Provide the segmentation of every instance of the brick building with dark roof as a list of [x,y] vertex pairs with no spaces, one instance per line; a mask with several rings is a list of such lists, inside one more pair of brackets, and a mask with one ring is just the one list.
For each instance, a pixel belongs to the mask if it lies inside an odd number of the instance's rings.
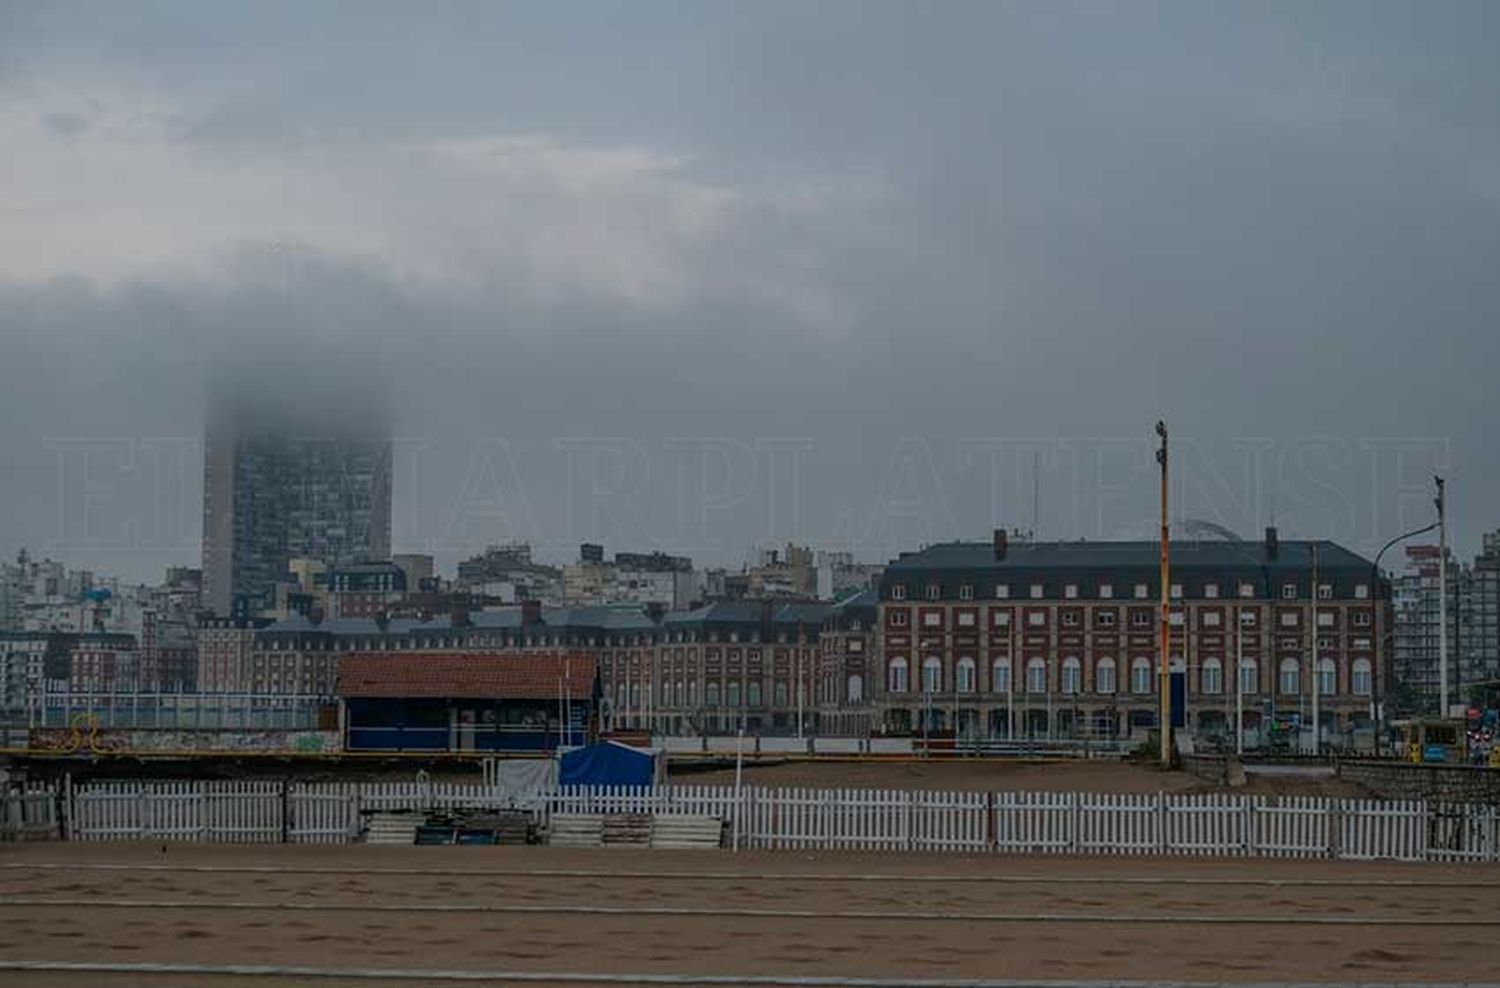
[[[948,543],[905,555],[888,566],[878,584],[879,670],[869,684],[876,722],[888,732],[954,732],[963,737],[1115,737],[1141,734],[1155,727],[1158,710],[1159,545],[1154,542],[1013,542],[998,532],[991,543]],[[1272,528],[1263,542],[1177,542],[1171,548],[1171,666],[1184,695],[1188,727],[1198,735],[1231,735],[1238,721],[1255,743],[1283,730],[1309,730],[1316,715],[1324,744],[1353,743],[1371,728],[1375,707],[1387,686],[1378,638],[1391,624],[1389,583],[1375,575],[1371,562],[1329,541],[1280,541]]]

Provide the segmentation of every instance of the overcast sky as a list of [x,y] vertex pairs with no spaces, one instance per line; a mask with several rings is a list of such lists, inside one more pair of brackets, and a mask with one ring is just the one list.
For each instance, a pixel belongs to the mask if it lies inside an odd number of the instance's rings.
[[1329,537],[1366,551],[1430,518],[1430,473],[1449,475],[1456,544],[1467,553],[1500,519],[1495,433],[1500,312],[1500,6],[1493,3],[705,3],[0,3],[0,552],[21,547],[137,579],[198,558],[203,404],[211,365],[253,366],[273,394],[278,360],[318,370],[330,388],[388,392],[396,441],[395,548],[436,552],[443,566],[488,542],[527,537],[550,559],[573,559],[578,541],[685,552],[706,563],[739,564],[754,545],[795,538],[876,561],[921,543],[1022,526],[1050,538],[1150,537],[1156,504],[1151,424],[1168,419],[1179,469],[1174,514],[1254,534],[1274,517],[1285,537]]

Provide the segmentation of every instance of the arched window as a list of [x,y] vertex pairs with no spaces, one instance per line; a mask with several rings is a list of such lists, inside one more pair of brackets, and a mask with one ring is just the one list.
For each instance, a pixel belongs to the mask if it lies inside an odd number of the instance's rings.
[[849,675],[847,679],[846,690],[847,702],[852,704],[862,702],[863,698],[863,681],[862,676],[856,673]]
[[1040,658],[1032,658],[1027,664],[1027,690],[1031,693],[1047,693],[1047,672],[1044,660]]
[[893,693],[905,693],[908,689],[908,664],[905,658],[899,657],[891,660],[888,669],[888,690]]
[[930,693],[942,692],[942,662],[937,656],[930,656],[924,660],[922,670],[924,691]]
[[1284,658],[1280,664],[1279,692],[1283,694],[1298,694],[1300,690],[1300,669],[1298,661],[1293,658]]
[[1105,657],[1097,661],[1095,676],[1095,691],[1100,694],[1113,695],[1117,690],[1116,676],[1116,665],[1112,658]]
[[1352,692],[1359,696],[1370,696],[1372,686],[1371,665],[1369,660],[1361,658],[1353,661],[1351,673],[1352,685]]
[[747,705],[751,707],[760,707],[762,704],[762,685],[760,679],[751,679],[746,686],[746,693]]
[[1257,692],[1259,687],[1258,664],[1254,659],[1245,659],[1240,662],[1240,691],[1245,694],[1253,694]]
[[721,691],[720,684],[716,681],[709,681],[706,686],[705,697],[706,695],[706,704],[711,707],[716,707],[720,705],[721,699]]
[[675,687],[675,703],[683,707],[689,703],[684,681],[678,680]]
[[1331,696],[1337,692],[1337,674],[1334,659],[1324,657],[1318,661],[1318,693],[1323,696]]
[[783,680],[776,680],[773,687],[775,704],[778,706],[784,707],[788,705],[789,689],[787,681]]
[[737,680],[732,680],[727,684],[726,691],[726,705],[730,707],[739,707],[741,704],[741,685]]
[[958,661],[956,668],[956,688],[959,693],[974,693],[976,686],[976,665],[974,659],[967,657],[961,657]]
[[1009,659],[995,659],[992,665],[992,691],[999,693],[1008,693],[1011,689],[1011,669]]
[[1150,694],[1152,690],[1152,671],[1150,659],[1139,656],[1132,661],[1131,676],[1131,689],[1134,694]]
[[1208,658],[1203,661],[1201,672],[1201,691],[1205,694],[1219,694],[1223,692],[1223,671],[1221,661],[1216,658]]
[[1069,656],[1065,658],[1062,665],[1061,691],[1065,694],[1072,695],[1079,693],[1081,686],[1081,664],[1078,658]]

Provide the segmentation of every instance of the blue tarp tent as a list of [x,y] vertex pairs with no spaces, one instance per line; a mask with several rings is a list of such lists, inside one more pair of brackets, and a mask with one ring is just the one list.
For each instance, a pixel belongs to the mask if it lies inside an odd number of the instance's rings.
[[603,742],[566,752],[560,758],[559,781],[560,785],[613,786],[652,786],[657,782],[658,762],[656,753],[646,749],[636,748],[613,741]]

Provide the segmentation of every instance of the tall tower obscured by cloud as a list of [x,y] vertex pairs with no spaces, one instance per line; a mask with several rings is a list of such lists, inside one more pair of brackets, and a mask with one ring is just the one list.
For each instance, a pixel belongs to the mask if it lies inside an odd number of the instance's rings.
[[332,389],[325,381],[285,374],[284,369],[271,378],[260,375],[221,381],[212,389],[205,443],[203,555],[203,605],[218,614],[227,615],[241,602],[253,611],[272,602],[276,584],[286,578],[289,560],[305,556],[335,565],[389,557],[391,524],[391,444],[382,405],[369,390]]

